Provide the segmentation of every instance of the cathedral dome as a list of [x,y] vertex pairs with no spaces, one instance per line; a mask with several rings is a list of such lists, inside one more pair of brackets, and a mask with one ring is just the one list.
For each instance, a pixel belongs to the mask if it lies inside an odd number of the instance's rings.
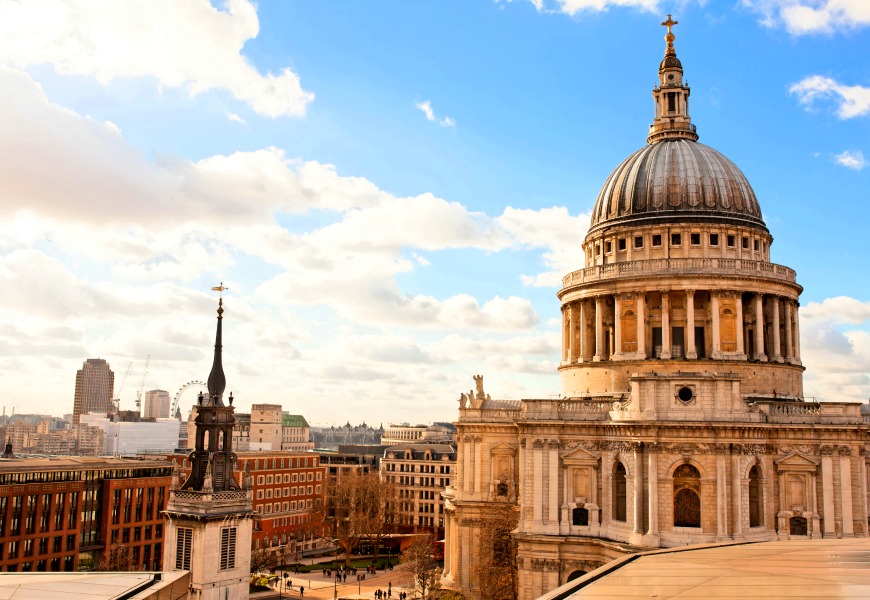
[[654,142],[632,153],[607,178],[598,196],[591,215],[590,233],[607,226],[631,223],[641,225],[659,222],[691,221],[720,222],[766,229],[756,196],[746,177],[735,164],[719,152],[692,139],[666,138]]

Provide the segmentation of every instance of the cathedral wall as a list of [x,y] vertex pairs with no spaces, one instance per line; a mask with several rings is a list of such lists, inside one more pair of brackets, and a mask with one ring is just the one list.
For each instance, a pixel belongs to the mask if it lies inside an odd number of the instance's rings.
[[729,372],[741,378],[741,393],[771,396],[775,393],[780,396],[803,397],[802,378],[803,368],[796,365],[764,363],[748,363],[744,361],[700,361],[668,360],[664,361],[619,361],[577,364],[559,367],[562,396],[568,398],[602,394],[628,394],[631,388],[630,379],[633,375],[652,372],[667,374],[702,372]]

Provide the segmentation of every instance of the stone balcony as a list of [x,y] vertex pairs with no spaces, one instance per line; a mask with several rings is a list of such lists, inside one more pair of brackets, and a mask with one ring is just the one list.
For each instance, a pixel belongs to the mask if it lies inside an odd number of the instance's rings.
[[619,262],[584,268],[570,273],[563,277],[563,289],[584,283],[599,282],[614,279],[623,279],[634,276],[676,275],[755,276],[770,278],[790,283],[796,282],[796,272],[792,269],[782,265],[761,261],[725,258],[664,258]]
[[213,517],[222,514],[252,513],[253,490],[205,491],[171,489],[166,512],[191,516]]
[[810,400],[796,401],[785,401],[762,399],[746,398],[747,404],[758,409],[767,423],[807,423],[830,424],[861,424],[866,422],[860,411],[861,404],[852,402],[818,402]]

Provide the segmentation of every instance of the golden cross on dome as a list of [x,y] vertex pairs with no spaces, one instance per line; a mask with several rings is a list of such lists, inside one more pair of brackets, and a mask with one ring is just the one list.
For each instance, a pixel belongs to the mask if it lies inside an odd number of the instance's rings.
[[672,35],[672,26],[678,25],[678,21],[673,21],[670,14],[667,15],[667,19],[666,21],[661,23],[662,26],[666,26],[668,29],[668,34]]

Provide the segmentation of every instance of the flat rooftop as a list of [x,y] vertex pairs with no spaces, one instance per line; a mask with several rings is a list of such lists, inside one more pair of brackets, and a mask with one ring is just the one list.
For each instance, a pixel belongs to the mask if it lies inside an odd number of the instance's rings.
[[0,600],[46,600],[79,599],[108,600],[118,598],[127,598],[131,600],[144,600],[186,597],[189,584],[189,571],[162,572],[98,572],[42,573],[0,573]]
[[654,551],[625,557],[604,566],[543,596],[547,600],[686,599],[692,598],[753,600],[838,599],[870,599],[870,538],[847,539],[801,540],[695,546]]

